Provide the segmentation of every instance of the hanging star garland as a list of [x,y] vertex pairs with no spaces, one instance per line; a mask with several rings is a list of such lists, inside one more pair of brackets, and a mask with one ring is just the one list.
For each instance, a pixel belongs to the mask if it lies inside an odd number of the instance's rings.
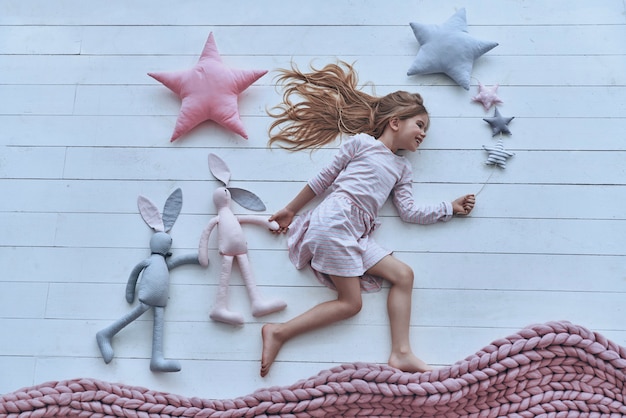
[[266,74],[268,70],[243,70],[230,68],[224,65],[220,56],[212,33],[210,33],[198,62],[192,69],[169,72],[152,72],[147,74],[160,82],[176,94],[182,99],[181,107],[171,141],[175,140],[185,134],[204,121],[211,120],[247,139],[248,137],[240,117],[238,106],[238,96],[259,78]]
[[498,134],[505,134],[512,135],[508,125],[515,117],[503,117],[500,113],[497,107],[496,107],[494,112],[494,116],[490,118],[484,118],[482,119],[491,126],[492,130],[492,136],[496,136]]
[[473,101],[481,103],[486,111],[496,104],[502,104],[503,102],[497,95],[498,83],[493,86],[489,87],[484,86],[481,82],[478,82],[478,94],[472,98]]

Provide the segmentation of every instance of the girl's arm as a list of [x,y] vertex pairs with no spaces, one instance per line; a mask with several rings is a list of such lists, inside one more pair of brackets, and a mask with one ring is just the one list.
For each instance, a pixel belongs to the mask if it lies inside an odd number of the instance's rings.
[[297,213],[316,196],[315,192],[312,189],[307,183],[303,188],[289,204],[285,208],[291,211],[295,214]]
[[398,210],[401,219],[406,222],[422,224],[429,224],[441,221],[447,221],[454,215],[469,215],[475,204],[475,195],[471,194],[465,195],[458,198],[451,202],[442,202],[438,204],[424,205],[418,205],[413,201],[412,192],[412,186],[408,185],[394,189],[393,202]]
[[392,200],[399,213],[401,219],[406,222],[420,224],[431,224],[440,221],[446,221],[452,218],[454,214],[454,206],[449,202],[441,202],[436,204],[424,205],[419,205],[414,201],[413,192],[413,186],[411,181],[412,171],[408,170],[403,173],[401,181],[397,183],[392,192]]
[[322,195],[334,182],[340,172],[344,169],[354,156],[361,142],[368,139],[360,137],[355,137],[342,143],[337,153],[329,165],[322,169],[316,176],[309,180],[307,184],[289,204],[269,218],[269,221],[276,221],[279,225],[279,229],[271,232],[279,233],[283,233],[287,232],[288,228],[296,214],[307,204],[318,195]]
[[453,212],[456,215],[468,215],[472,210],[475,204],[475,194],[469,194],[460,197],[456,199],[452,202]]
[[289,226],[297,213],[316,196],[312,188],[307,183],[292,201],[288,203],[285,207],[277,212],[269,218],[270,222],[274,221],[278,223],[279,227],[278,229],[271,231],[277,233],[283,233],[287,232]]

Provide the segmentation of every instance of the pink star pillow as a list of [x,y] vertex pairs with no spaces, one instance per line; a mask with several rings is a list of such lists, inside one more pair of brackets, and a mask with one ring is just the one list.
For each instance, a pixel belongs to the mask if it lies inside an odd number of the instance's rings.
[[182,101],[180,110],[171,141],[175,140],[203,122],[209,120],[213,121],[247,139],[248,137],[240,117],[238,106],[238,98],[241,93],[262,76],[266,74],[268,70],[243,70],[230,68],[224,65],[220,56],[212,33],[210,33],[199,60],[195,66],[187,70],[168,72],[152,72],[147,74],[160,82],[180,97]]
[[482,83],[478,82],[478,86],[479,90],[478,94],[472,98],[473,101],[482,103],[485,110],[488,110],[494,105],[503,103],[501,99],[497,95],[498,84],[490,87],[485,87]]

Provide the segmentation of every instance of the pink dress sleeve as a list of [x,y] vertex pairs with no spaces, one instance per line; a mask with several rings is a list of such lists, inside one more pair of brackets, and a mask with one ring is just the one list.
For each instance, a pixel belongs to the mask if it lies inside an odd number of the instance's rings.
[[357,141],[354,137],[349,140],[343,142],[339,150],[335,155],[331,163],[321,170],[316,176],[309,180],[308,184],[316,195],[320,195],[326,191],[333,183],[337,177],[345,168],[355,155],[357,148]]
[[414,200],[413,194],[412,177],[412,173],[408,165],[402,175],[401,179],[396,185],[392,193],[392,200],[399,213],[401,219],[406,222],[418,224],[430,224],[451,219],[453,212],[451,203],[447,202],[442,202],[437,204],[423,205],[417,205]]

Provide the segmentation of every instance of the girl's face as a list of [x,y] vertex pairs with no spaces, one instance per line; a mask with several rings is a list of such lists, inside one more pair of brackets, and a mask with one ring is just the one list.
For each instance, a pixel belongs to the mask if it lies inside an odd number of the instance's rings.
[[407,150],[412,152],[416,151],[425,138],[429,122],[429,118],[427,114],[420,114],[413,117],[399,121],[396,144],[397,149]]

